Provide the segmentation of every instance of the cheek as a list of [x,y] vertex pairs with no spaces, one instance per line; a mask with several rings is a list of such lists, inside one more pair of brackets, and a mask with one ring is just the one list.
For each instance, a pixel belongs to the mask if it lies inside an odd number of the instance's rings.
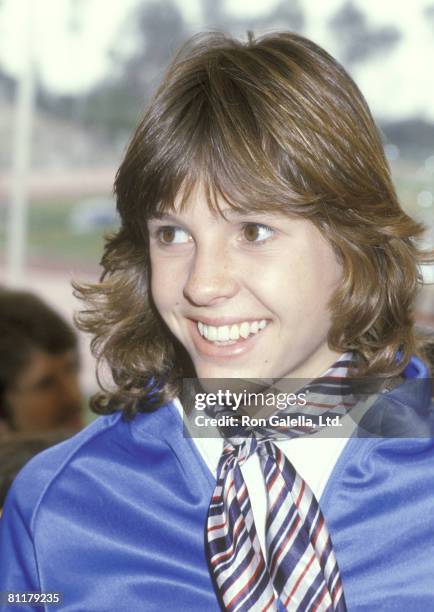
[[325,306],[336,289],[339,285],[342,277],[342,269],[330,244],[318,233],[311,238],[311,248],[303,255],[304,265],[303,267],[304,271],[303,277],[299,280],[300,286],[302,286],[309,301],[316,301],[319,306]]
[[183,293],[184,287],[182,271],[177,268],[171,261],[156,261],[152,267],[151,284],[150,286],[152,298],[158,313],[169,329],[178,339],[180,339],[178,319],[178,315],[180,306],[183,302]]
[[301,330],[307,327],[313,329],[322,330],[328,328],[330,321],[330,314],[328,306],[330,299],[340,283],[342,276],[341,268],[328,244],[321,244],[319,249],[300,250],[291,254],[288,258],[285,266],[280,265],[270,270],[268,274],[262,277],[262,294],[267,297],[269,305],[279,316],[285,325],[291,327],[291,333],[296,333],[297,328]]
[[28,416],[29,420],[40,425],[48,426],[54,421],[59,409],[60,398],[56,397],[52,394],[47,393],[44,401],[39,403],[39,410],[32,409]]
[[176,277],[173,273],[172,267],[166,263],[157,260],[151,260],[151,294],[158,311],[162,314],[170,308],[174,301],[177,288],[177,284]]
[[305,306],[304,317],[310,321],[311,329],[314,335],[326,337],[330,328],[331,322],[331,315],[329,304],[332,297],[341,282],[342,276],[342,271],[333,254],[325,250],[321,259],[316,261],[316,264],[306,283]]
[[18,398],[11,397],[11,407],[14,420],[18,429],[38,428],[47,425],[47,415],[48,417],[48,425],[52,411],[52,402],[50,398],[40,397],[41,396],[36,397],[33,395],[25,395]]

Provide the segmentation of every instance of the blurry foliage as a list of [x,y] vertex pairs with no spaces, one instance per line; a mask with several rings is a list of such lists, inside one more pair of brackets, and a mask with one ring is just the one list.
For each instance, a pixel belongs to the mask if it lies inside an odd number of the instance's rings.
[[[79,96],[56,96],[39,85],[38,102],[40,108],[50,114],[87,129],[91,140],[101,136],[108,151],[113,151],[113,158],[118,157],[142,113],[146,103],[160,81],[172,54],[192,33],[183,16],[179,0],[150,0],[137,3],[120,29],[109,53],[111,60],[111,69],[109,74],[91,90]],[[364,11],[351,0],[346,0],[328,22],[328,27],[334,35],[340,48],[340,58],[346,66],[350,67],[392,50],[401,41],[402,33],[394,27],[372,25]],[[247,30],[252,30],[257,37],[270,30],[286,29],[302,32],[305,26],[305,16],[301,0],[282,0],[265,15],[258,17],[236,17],[227,11],[224,0],[201,0],[203,29],[219,29],[237,36],[245,36]],[[383,126],[388,141],[398,145],[402,154],[406,150],[420,158],[427,152],[432,155],[433,143],[433,128],[430,124],[419,121],[403,121]],[[70,0],[70,25],[75,29],[79,28],[87,0]],[[10,96],[14,86],[0,74],[0,95],[4,91]],[[425,7],[424,14],[434,23],[434,2]]]
[[10,102],[14,99],[15,89],[15,79],[10,76],[6,73],[0,68],[0,99],[6,100]]
[[237,34],[252,30],[257,34],[261,31],[283,29],[301,32],[305,24],[305,18],[303,10],[298,0],[293,0],[291,3],[286,0],[281,0],[266,16],[236,18],[225,10],[224,0],[202,0],[202,5],[204,29],[209,28],[232,32]]
[[[140,117],[146,102],[155,90],[170,59],[177,48],[192,34],[185,21],[181,9],[171,0],[157,0],[138,4],[130,15],[109,52],[112,62],[112,72],[89,92],[81,96],[54,96],[39,86],[38,101],[43,109],[59,116],[76,120],[90,128],[104,133],[110,141],[118,141],[123,144]],[[238,19],[232,16],[225,10],[223,0],[202,0],[204,28],[219,29],[237,34],[252,30],[256,33],[264,30],[285,29],[301,30],[304,25],[304,14],[297,0],[290,3],[283,0],[266,16]],[[135,50],[126,55],[122,50],[125,40],[133,41]],[[71,6],[79,6],[82,0],[71,0]],[[72,12],[73,24],[75,18]]]
[[69,0],[69,14],[68,19],[67,28],[70,33],[77,34],[81,33],[83,23],[82,18],[83,20],[84,10],[85,12],[87,0]]
[[425,7],[423,12],[426,17],[434,20],[434,4],[433,4]]
[[350,66],[370,58],[371,56],[381,54],[391,50],[401,39],[402,35],[400,31],[393,26],[383,26],[381,27],[369,25],[366,15],[350,0],[341,7],[329,21],[329,27],[335,35],[341,50],[340,56],[344,64]]
[[[116,46],[112,51],[112,57],[118,61],[117,74],[103,82],[88,95],[84,120],[91,125],[98,126],[103,122],[110,135],[115,137],[122,133],[129,133],[137,123],[146,102],[158,85],[173,53],[192,33],[188,28],[179,7],[170,0],[159,1],[138,5],[130,18],[125,31],[137,41],[136,50],[127,58],[122,60],[116,52]],[[202,0],[204,28],[210,27],[227,31],[264,29],[285,28],[301,29],[304,24],[304,15],[297,1],[289,2],[282,0],[266,17],[236,19],[225,11],[223,0]]]
[[[39,82],[37,96],[38,107],[55,116],[75,122],[95,132],[103,133],[109,141],[120,141],[123,145],[127,135],[137,123],[145,102],[165,67],[174,50],[188,35],[181,12],[171,0],[164,0],[160,2],[140,3],[127,20],[125,25],[118,34],[118,39],[109,53],[112,59],[112,69],[105,79],[98,83],[88,92],[78,95],[55,95],[49,91]],[[124,39],[135,40],[135,52],[126,57],[118,50],[117,44],[122,45]],[[80,6],[81,0],[72,0],[71,10]],[[71,17],[74,28],[77,27],[76,13],[72,12]]]
[[426,157],[434,154],[434,125],[422,119],[410,119],[406,120],[383,122],[381,126],[382,130],[386,137],[386,141],[394,144],[399,147],[401,155],[409,159],[418,160],[422,160]]
[[[115,45],[110,52],[113,68],[112,73],[107,76],[105,80],[97,84],[86,96],[79,113],[79,118],[82,123],[92,128],[103,130],[110,139],[123,138],[136,124],[146,100],[155,88],[173,52],[188,35],[181,11],[171,0],[139,4],[129,18],[126,25],[119,35],[121,44],[124,36],[136,41],[135,51],[125,58]],[[62,100],[62,112],[72,112],[73,108],[78,102],[77,98],[68,97]]]
[[423,11],[424,16],[428,21],[431,26],[433,32],[434,34],[434,3],[430,5],[426,6]]

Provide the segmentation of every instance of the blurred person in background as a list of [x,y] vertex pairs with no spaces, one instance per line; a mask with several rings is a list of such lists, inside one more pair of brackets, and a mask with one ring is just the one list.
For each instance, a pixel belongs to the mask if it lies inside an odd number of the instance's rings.
[[79,358],[77,337],[72,327],[56,312],[35,295],[25,291],[0,288],[0,432],[7,430],[25,433],[62,429],[72,431],[82,428],[82,398],[79,381]]

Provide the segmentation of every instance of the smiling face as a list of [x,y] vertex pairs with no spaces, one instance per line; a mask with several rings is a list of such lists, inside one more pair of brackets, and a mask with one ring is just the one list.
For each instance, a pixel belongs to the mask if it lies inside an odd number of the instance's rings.
[[328,348],[327,339],[330,323],[328,303],[341,278],[341,269],[330,245],[310,221],[281,214],[260,212],[240,213],[228,208],[220,201],[224,217],[209,210],[203,190],[199,188],[192,193],[182,213],[176,205],[174,211],[148,221],[152,277],[151,290],[156,307],[168,327],[189,353],[199,378],[311,378],[322,374],[340,355]]

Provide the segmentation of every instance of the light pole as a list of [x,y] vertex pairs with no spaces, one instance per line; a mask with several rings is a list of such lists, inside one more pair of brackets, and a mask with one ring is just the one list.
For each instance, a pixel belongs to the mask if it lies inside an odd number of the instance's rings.
[[31,158],[32,121],[35,95],[35,84],[33,26],[33,9],[34,0],[21,0],[22,6],[23,58],[21,74],[17,84],[15,99],[15,121],[13,146],[12,177],[10,187],[9,212],[7,240],[7,278],[10,283],[19,284],[23,281],[27,236],[29,188],[29,173]]

